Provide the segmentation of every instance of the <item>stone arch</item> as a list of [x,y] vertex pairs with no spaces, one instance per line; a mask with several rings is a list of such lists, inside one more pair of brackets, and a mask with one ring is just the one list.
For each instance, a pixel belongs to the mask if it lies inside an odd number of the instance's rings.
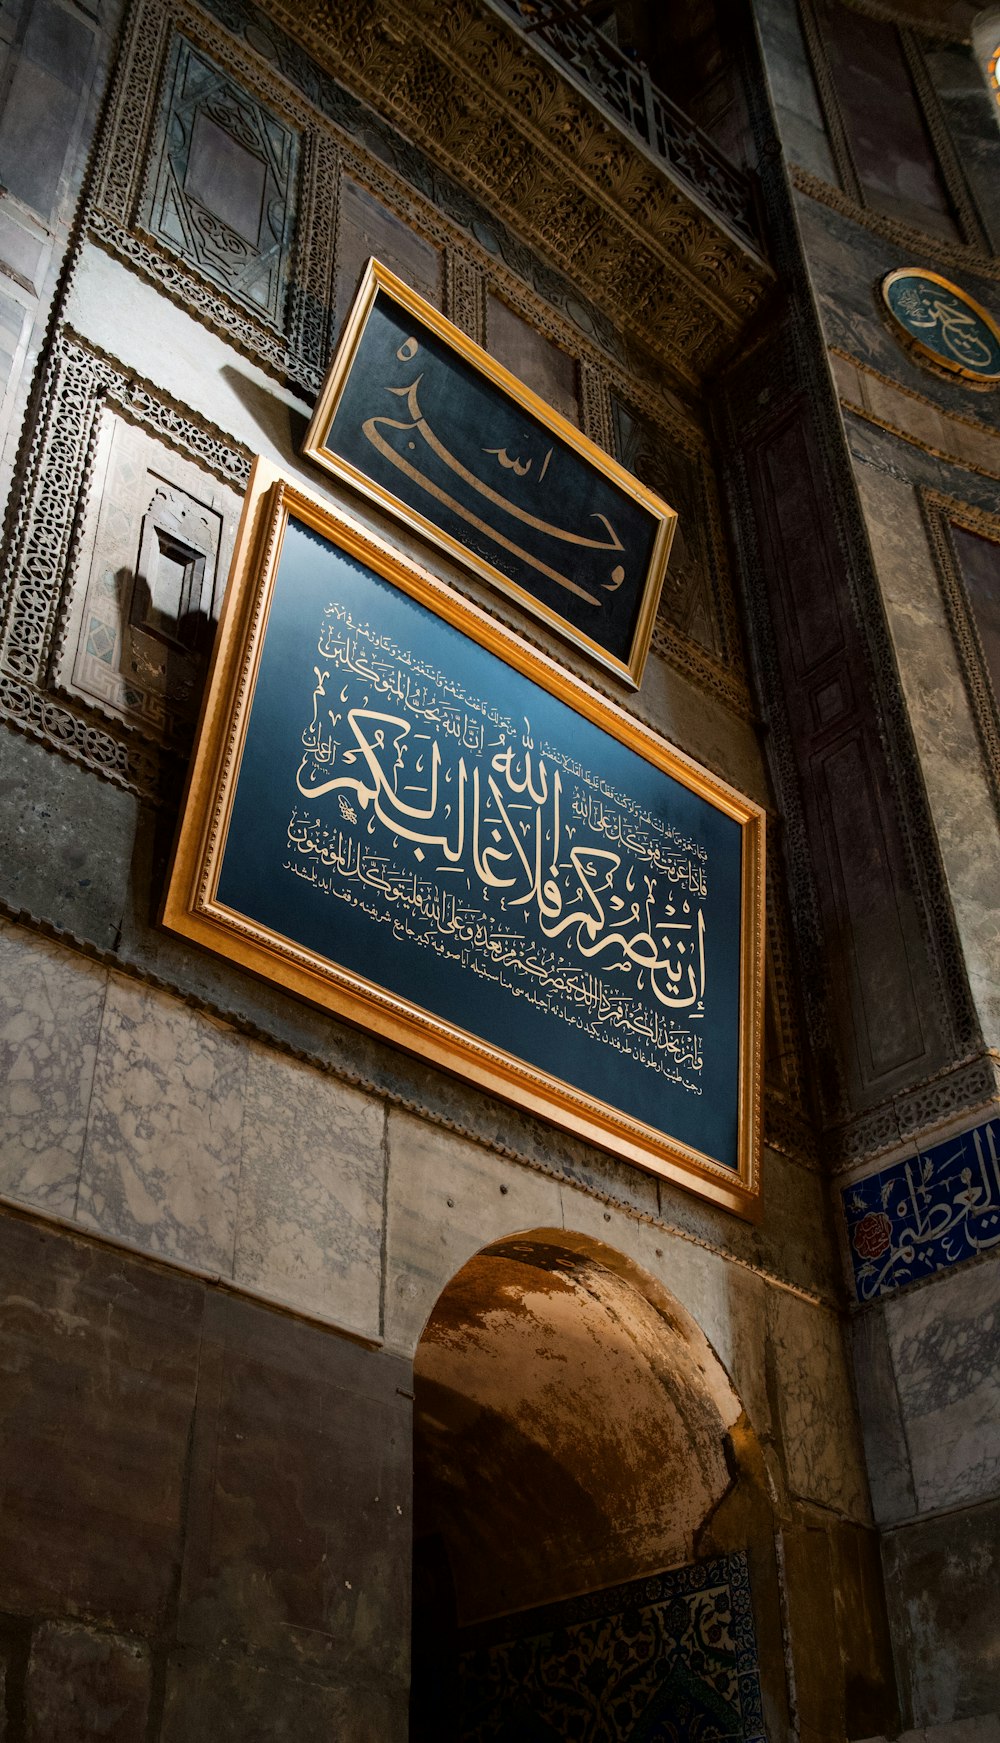
[[773,1524],[760,1448],[732,1382],[695,1319],[648,1271],[604,1242],[560,1228],[541,1227],[494,1240],[463,1263],[441,1293],[424,1327],[415,1358],[414,1534],[415,1538],[414,1739],[465,1735],[448,1705],[458,1646],[501,1618],[573,1601],[731,1551],[752,1549],[765,1587],[777,1585],[769,1547]]

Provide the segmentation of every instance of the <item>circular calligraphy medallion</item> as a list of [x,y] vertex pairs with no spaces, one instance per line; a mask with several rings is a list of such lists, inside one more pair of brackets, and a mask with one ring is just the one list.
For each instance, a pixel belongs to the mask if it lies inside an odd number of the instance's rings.
[[1000,382],[1000,329],[986,310],[958,287],[932,271],[904,267],[889,273],[881,282],[882,297],[892,319],[903,332],[907,346],[939,367],[968,380],[990,383]]

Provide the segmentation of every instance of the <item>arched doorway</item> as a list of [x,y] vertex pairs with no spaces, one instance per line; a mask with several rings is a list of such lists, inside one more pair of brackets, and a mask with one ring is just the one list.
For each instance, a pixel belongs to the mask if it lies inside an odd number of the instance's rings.
[[617,1743],[617,1739],[755,1735],[760,1699],[753,1677],[753,1629],[743,1549],[762,1507],[758,1449],[728,1378],[693,1319],[650,1277],[605,1246],[561,1231],[540,1230],[493,1243],[467,1262],[443,1291],[424,1329],[415,1360],[413,1685],[410,1743],[479,1743],[480,1737]]

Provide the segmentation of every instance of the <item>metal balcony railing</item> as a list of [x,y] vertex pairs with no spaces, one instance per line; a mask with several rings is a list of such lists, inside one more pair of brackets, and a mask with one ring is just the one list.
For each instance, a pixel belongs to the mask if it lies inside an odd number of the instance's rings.
[[550,55],[579,87],[746,241],[759,251],[760,241],[751,182],[675,104],[653,84],[646,69],[628,58],[581,14],[575,12],[569,0],[488,0],[490,6]]

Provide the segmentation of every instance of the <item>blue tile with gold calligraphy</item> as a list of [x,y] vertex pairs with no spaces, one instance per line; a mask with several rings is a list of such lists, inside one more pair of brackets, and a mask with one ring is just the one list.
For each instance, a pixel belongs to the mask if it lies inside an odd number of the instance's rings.
[[843,1189],[843,1200],[857,1299],[866,1302],[1000,1246],[1000,1120],[995,1119],[941,1142]]

